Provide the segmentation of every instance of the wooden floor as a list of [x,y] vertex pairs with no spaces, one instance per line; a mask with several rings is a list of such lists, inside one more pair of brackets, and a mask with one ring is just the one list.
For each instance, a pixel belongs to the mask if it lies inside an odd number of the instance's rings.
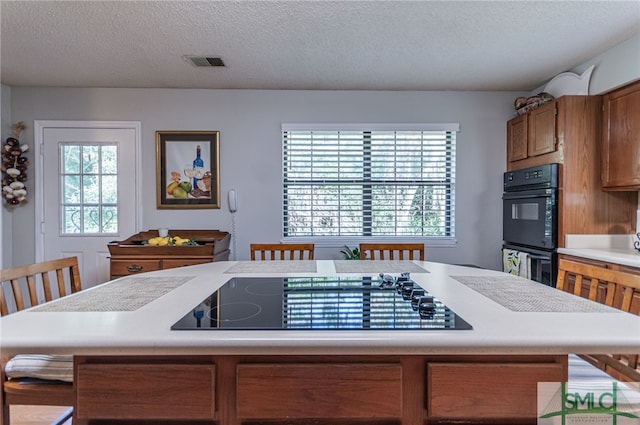
[[[41,406],[11,406],[11,425],[50,425],[66,411],[68,410],[68,407]],[[64,425],[71,425],[71,419],[70,419],[62,424]]]

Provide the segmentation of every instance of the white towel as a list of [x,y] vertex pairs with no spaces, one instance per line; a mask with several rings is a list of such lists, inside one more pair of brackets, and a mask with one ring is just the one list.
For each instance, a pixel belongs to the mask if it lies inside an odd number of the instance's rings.
[[518,275],[525,278],[530,279],[531,277],[531,260],[528,253],[518,252],[519,260],[520,265]]

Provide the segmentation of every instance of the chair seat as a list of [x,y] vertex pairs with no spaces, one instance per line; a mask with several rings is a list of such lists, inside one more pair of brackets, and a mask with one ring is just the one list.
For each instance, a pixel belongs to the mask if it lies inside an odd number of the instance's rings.
[[73,356],[69,355],[22,354],[20,354],[11,358],[5,365],[5,373],[7,377],[11,379],[24,378],[34,378],[38,379],[68,382],[73,382]]

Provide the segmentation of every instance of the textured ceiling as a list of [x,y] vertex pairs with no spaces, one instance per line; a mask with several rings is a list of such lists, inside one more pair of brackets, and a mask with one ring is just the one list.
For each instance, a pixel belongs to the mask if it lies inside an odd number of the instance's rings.
[[[2,83],[11,86],[198,88],[241,89],[417,90],[533,90],[560,72],[567,71],[640,32],[640,1],[248,1],[13,1],[1,0],[0,76]],[[227,66],[223,68],[195,68],[183,59],[184,55],[221,56]]]

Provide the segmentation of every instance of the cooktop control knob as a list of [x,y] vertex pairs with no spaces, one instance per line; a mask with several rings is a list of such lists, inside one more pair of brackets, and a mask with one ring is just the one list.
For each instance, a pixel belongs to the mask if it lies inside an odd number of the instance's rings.
[[411,292],[413,291],[414,287],[414,282],[412,281],[407,281],[402,283],[401,287],[399,288],[398,292],[402,297],[405,300],[410,300],[411,298]]
[[406,272],[404,272],[396,279],[399,281],[407,281],[411,280],[410,277],[410,273]]
[[434,297],[430,296],[424,296],[419,299],[418,304],[418,311],[421,318],[426,319],[433,319],[436,312],[436,305],[434,302]]
[[418,311],[419,300],[426,295],[426,292],[422,289],[415,288],[411,293],[411,306],[414,311]]

